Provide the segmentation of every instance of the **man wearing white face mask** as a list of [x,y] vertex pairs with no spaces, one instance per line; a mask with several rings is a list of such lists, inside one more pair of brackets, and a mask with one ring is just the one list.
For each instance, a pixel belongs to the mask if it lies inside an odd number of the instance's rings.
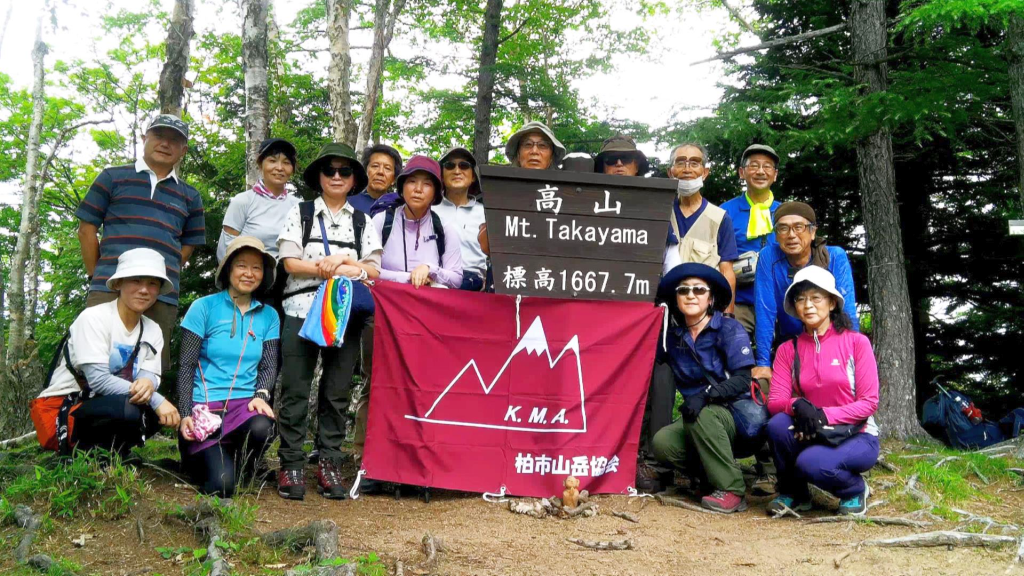
[[[706,149],[698,143],[682,143],[671,151],[668,176],[677,180],[677,198],[673,203],[668,240],[664,259],[663,274],[680,264],[694,262],[716,267],[726,278],[734,293],[736,281],[732,264],[738,257],[736,241],[730,216],[721,208],[708,202],[701,194],[704,180],[709,174]],[[730,302],[724,312],[731,317],[734,310],[734,303]]]

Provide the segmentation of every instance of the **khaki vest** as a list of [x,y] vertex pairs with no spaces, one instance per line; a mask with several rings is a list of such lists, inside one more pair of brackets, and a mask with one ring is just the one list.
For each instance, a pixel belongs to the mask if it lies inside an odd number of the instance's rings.
[[719,229],[726,213],[723,209],[708,202],[706,207],[693,225],[688,231],[685,237],[681,237],[679,228],[674,212],[670,217],[670,222],[673,232],[680,241],[677,248],[682,263],[696,262],[717,268],[721,260],[718,252],[717,237]]

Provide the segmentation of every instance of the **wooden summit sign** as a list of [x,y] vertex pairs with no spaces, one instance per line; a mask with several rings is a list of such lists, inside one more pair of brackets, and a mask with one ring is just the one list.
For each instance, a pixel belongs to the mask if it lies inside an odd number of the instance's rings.
[[480,166],[489,243],[496,293],[501,294],[607,300],[654,301],[660,275],[676,183],[671,180],[549,170],[531,170],[500,166]]

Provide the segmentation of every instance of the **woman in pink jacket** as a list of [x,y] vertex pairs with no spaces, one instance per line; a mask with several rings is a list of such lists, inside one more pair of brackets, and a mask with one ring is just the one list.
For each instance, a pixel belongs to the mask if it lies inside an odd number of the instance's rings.
[[860,474],[874,466],[879,456],[878,428],[873,418],[880,397],[876,361],[868,338],[852,329],[851,320],[843,311],[844,298],[836,288],[833,275],[819,266],[808,266],[796,274],[784,298],[785,311],[803,322],[804,330],[798,337],[779,346],[774,363],[768,407],[773,416],[767,427],[778,475],[778,495],[767,508],[769,513],[786,508],[808,511],[811,507],[808,482],[840,498],[839,514],[863,515],[867,509],[868,487]]

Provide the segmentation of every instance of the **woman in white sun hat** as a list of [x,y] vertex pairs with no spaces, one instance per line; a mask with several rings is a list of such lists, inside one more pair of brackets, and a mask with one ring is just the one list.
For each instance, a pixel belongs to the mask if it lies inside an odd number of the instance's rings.
[[105,282],[108,288],[118,293],[117,300],[85,309],[73,322],[66,340],[61,346],[47,387],[32,404],[32,416],[42,447],[68,453],[73,446],[82,449],[99,447],[125,454],[131,447],[140,445],[162,426],[176,427],[179,422],[178,410],[157,391],[160,383],[161,355],[164,344],[161,328],[143,315],[157,300],[158,296],[169,293],[174,287],[166,275],[164,257],[150,248],[137,248],[121,253],[115,273]]

